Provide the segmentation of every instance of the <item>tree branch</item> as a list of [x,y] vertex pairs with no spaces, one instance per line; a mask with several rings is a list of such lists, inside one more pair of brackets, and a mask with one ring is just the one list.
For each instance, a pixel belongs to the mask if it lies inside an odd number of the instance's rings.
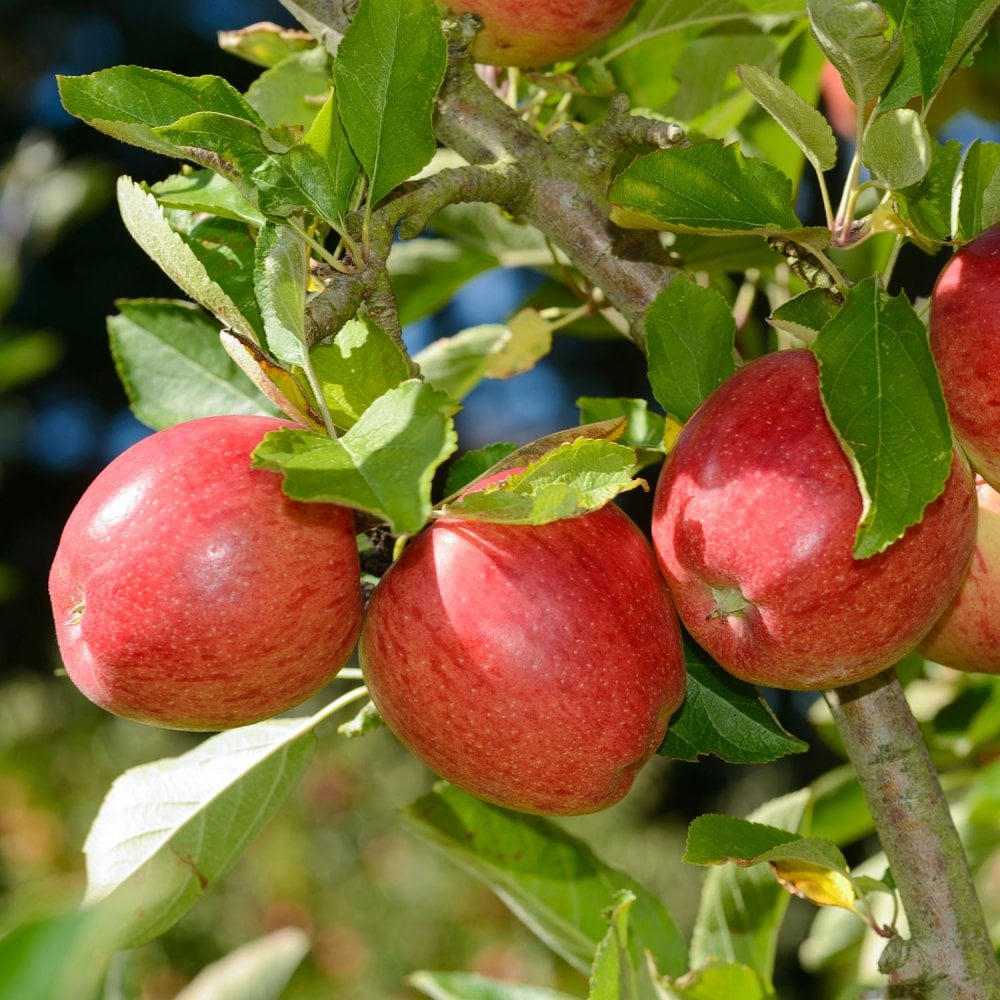
[[628,320],[633,341],[644,346],[644,317],[652,301],[678,272],[670,263],[656,233],[625,230],[610,222],[607,195],[610,178],[605,159],[587,137],[571,129],[562,129],[549,140],[543,139],[493,93],[476,74],[470,58],[453,50],[444,82],[438,97],[435,127],[439,140],[473,164],[514,163],[522,182],[516,197],[500,203],[506,210],[537,227],[593,283]]
[[928,750],[894,672],[890,670],[872,679],[838,689],[828,696],[834,719],[863,788],[908,919],[910,939],[894,939],[885,950],[879,965],[890,977],[890,997],[930,1000],[986,1000],[1000,996],[1000,975],[964,851]]

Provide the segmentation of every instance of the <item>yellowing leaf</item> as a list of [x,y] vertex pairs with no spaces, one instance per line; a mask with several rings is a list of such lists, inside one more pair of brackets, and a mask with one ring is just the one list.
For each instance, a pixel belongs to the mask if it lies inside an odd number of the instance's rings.
[[222,331],[219,336],[223,346],[230,357],[258,389],[290,418],[314,429],[323,430],[323,422],[300,384],[294,376],[279,365],[258,347],[245,337],[233,331]]
[[789,892],[820,906],[835,906],[857,912],[857,896],[850,880],[845,874],[822,866],[799,860],[776,860],[769,863],[779,883]]

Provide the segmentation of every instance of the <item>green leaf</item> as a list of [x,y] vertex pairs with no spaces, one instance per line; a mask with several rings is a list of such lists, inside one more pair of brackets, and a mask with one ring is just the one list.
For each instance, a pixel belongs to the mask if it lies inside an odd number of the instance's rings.
[[735,372],[734,342],[735,322],[728,304],[718,292],[682,277],[669,282],[650,307],[646,317],[646,330],[649,377],[654,396],[664,409],[685,422],[709,394]]
[[[725,956],[729,961],[743,964],[753,969],[767,986],[771,986],[779,931],[789,898],[766,867],[742,868],[733,864],[710,868],[703,886],[691,946],[691,966],[697,968]],[[793,840],[808,829],[810,809],[809,789],[803,789],[764,804],[747,817],[754,822],[780,828],[769,843],[765,838],[763,849],[785,840]]]
[[591,970],[588,1000],[633,1000],[637,997],[636,970],[631,961],[629,950],[629,916],[631,908],[635,901],[635,894],[624,889],[616,896],[610,916],[608,930],[598,947]]
[[247,223],[202,213],[170,209],[165,214],[171,227],[185,242],[204,267],[207,274],[234,303],[259,336],[263,333],[264,326],[254,288],[255,261],[257,250],[254,231]]
[[506,458],[517,450],[517,445],[505,442],[496,442],[479,449],[467,452],[458,457],[450,466],[444,488],[444,496],[450,496],[456,494],[484,474],[495,465]]
[[174,1000],[279,1000],[289,980],[310,949],[309,936],[298,927],[287,926],[238,948],[206,968],[175,996]]
[[884,108],[902,107],[914,97],[921,97],[925,104],[937,94],[943,84],[959,67],[976,44],[1000,5],[999,0],[950,0],[946,3],[908,0],[883,0],[883,5],[897,22],[902,43],[902,61],[882,100]]
[[459,500],[441,507],[440,516],[510,524],[542,524],[559,519],[576,516],[602,507],[620,493],[641,486],[640,481],[633,478],[635,456],[632,449],[612,442],[581,438],[555,449],[531,464],[523,472],[511,475],[500,483],[492,484],[476,492],[467,493]]
[[921,181],[929,170],[932,156],[932,140],[920,116],[911,109],[899,109],[880,114],[871,122],[865,132],[863,142],[863,162],[868,166],[875,178],[888,188],[894,190],[909,187]]
[[425,378],[437,387],[446,391],[457,400],[464,398],[483,378],[506,379],[529,370],[552,349],[552,333],[549,325],[534,309],[524,309],[517,314],[506,324],[490,324],[470,328],[450,337],[437,339],[413,357]]
[[726,998],[745,1000],[773,1000],[777,996],[765,983],[754,969],[742,964],[714,961],[693,971],[680,979],[668,980],[662,987],[662,1000],[720,1000]]
[[549,820],[508,811],[480,801],[450,785],[438,783],[432,791],[403,810],[403,821],[418,835],[446,853],[448,857],[488,885],[527,927],[575,968],[588,973],[597,948],[607,932],[607,909],[621,890],[629,890],[636,896],[630,912],[630,953],[637,968],[645,964],[644,951],[649,949],[660,969],[671,975],[680,975],[687,969],[685,943],[671,918],[658,899],[624,873],[602,863],[586,845]]
[[279,361],[301,366],[306,363],[305,305],[308,276],[308,250],[302,238],[288,226],[267,223],[261,230],[258,237],[254,279],[254,285],[262,316],[268,348]]
[[495,980],[468,973],[419,971],[407,977],[407,985],[433,1000],[574,1000],[569,995],[540,987]]
[[409,362],[394,339],[368,318],[359,318],[348,322],[336,335],[331,343],[314,348],[310,353],[311,362],[333,420],[338,427],[347,428],[353,426],[372,403],[386,392],[404,382],[410,375]]
[[334,75],[340,115],[353,149],[371,180],[370,201],[376,203],[400,183],[415,174],[431,160],[436,147],[432,124],[433,102],[445,71],[447,55],[438,7],[432,0],[362,0],[339,46]]
[[830,321],[812,347],[819,361],[821,390],[830,421],[856,468],[864,504],[853,549],[858,559],[882,551],[922,517],[924,507],[943,492],[952,463],[952,433],[924,325],[904,297],[890,297],[872,277],[851,288],[839,313]]
[[270,157],[255,170],[252,178],[262,209],[273,215],[284,216],[303,208],[335,226],[341,226],[351,204],[351,198],[360,175],[360,165],[350,146],[337,112],[335,96],[331,95],[320,108],[302,142]]
[[914,188],[895,192],[894,199],[895,207],[907,228],[906,232],[927,250],[934,251],[941,244],[949,240],[952,233],[952,208],[956,182],[959,178],[962,149],[959,140],[950,140],[945,146],[932,140],[930,166],[922,182]]
[[269,433],[254,452],[254,465],[284,472],[284,492],[296,500],[338,503],[368,512],[389,522],[395,534],[416,532],[425,524],[431,513],[430,490],[435,469],[456,449],[456,438],[451,415],[455,406],[448,396],[413,378],[380,396],[341,438],[334,440],[313,432],[288,430]]
[[198,307],[184,301],[147,300],[119,300],[119,314],[108,318],[108,329],[116,368],[137,418],[154,429],[161,429],[183,421],[211,415],[273,412],[220,345],[218,326]]
[[318,46],[290,54],[279,63],[261,74],[250,86],[246,94],[247,100],[269,127],[294,126],[304,129],[309,128],[330,91],[329,56],[325,49]]
[[1000,220],[1000,144],[975,139],[967,148],[961,162],[956,182],[952,214],[954,239],[961,243],[967,242]]
[[122,218],[128,232],[139,245],[184,292],[219,318],[222,324],[235,330],[255,342],[258,336],[253,325],[242,313],[234,301],[209,275],[204,265],[180,236],[172,229],[156,199],[128,177],[119,177],[117,188],[118,202]]
[[63,1000],[68,997],[90,1000],[98,996],[102,981],[112,956],[121,946],[121,928],[110,912],[96,908],[88,908],[24,923],[0,937],[0,996],[5,1000]]
[[395,244],[387,262],[390,279],[400,305],[400,322],[405,325],[435,313],[445,306],[462,286],[475,277],[497,266],[498,260],[493,254],[447,239],[417,238]]
[[840,304],[827,290],[815,288],[806,291],[788,300],[777,307],[769,318],[770,324],[806,343],[811,343],[830,320],[837,314]]
[[664,229],[669,231],[723,234],[789,235],[800,234],[804,228],[792,209],[792,181],[774,167],[761,160],[745,157],[735,144],[707,141],[686,148],[676,147],[657,151],[637,159],[616,178],[611,189],[612,219],[623,226]]
[[684,861],[688,863],[700,865],[717,865],[732,861],[748,866],[773,849],[793,843],[801,838],[789,831],[746,819],[716,814],[706,814],[696,818],[689,826]]
[[835,167],[837,156],[836,138],[829,123],[813,104],[808,103],[780,79],[755,66],[743,64],[738,69],[743,83],[757,101],[788,133],[818,172],[824,172]]
[[115,908],[121,898],[132,900],[127,916],[120,919],[123,945],[134,946],[161,934],[189,909],[210,884],[228,871],[294,786],[311,757],[315,745],[314,728],[325,715],[322,711],[315,717],[274,720],[214,735],[183,755],[131,768],[115,780],[83,845],[87,860],[88,887],[85,903]]
[[37,330],[25,332],[14,332],[4,329],[0,334],[0,394],[5,393],[18,386],[35,380],[54,368],[63,354],[63,341],[55,334],[46,330]]
[[268,22],[261,22],[242,29],[219,31],[217,35],[219,47],[224,51],[260,66],[273,67],[291,55],[315,47],[316,41],[309,33],[298,29],[287,29]]
[[859,896],[851,880],[843,854],[834,843],[813,837],[798,838],[772,827],[733,817],[714,815],[700,816],[690,825],[685,860],[695,864],[716,865],[731,862],[743,867],[767,864],[782,887],[787,891],[822,906],[835,906],[854,911]]
[[685,701],[670,722],[665,739],[658,751],[661,756],[693,762],[705,754],[713,754],[724,761],[737,764],[766,763],[790,754],[807,751],[809,746],[786,731],[754,687],[737,680],[718,666],[686,635],[684,644],[688,683]]
[[262,126],[263,122],[239,92],[223,79],[216,76],[186,77],[167,72],[132,66],[117,66],[85,76],[63,76],[58,78],[60,96],[66,110],[95,128],[120,140],[172,157],[178,156],[178,148],[173,142],[154,131],[159,127],[169,125],[189,115],[206,111],[247,119]]
[[644,450],[661,454],[665,451],[666,422],[664,416],[649,410],[648,400],[637,398],[625,398],[581,397],[575,401],[580,413],[580,424],[594,423],[624,417],[627,422],[623,432],[615,441],[630,448]]
[[256,196],[250,178],[254,171],[274,152],[282,151],[287,147],[268,136],[263,126],[245,118],[211,112],[199,112],[184,117],[169,125],[156,128],[154,133],[170,142],[178,154],[204,167],[210,168],[235,183],[246,197],[251,200]]
[[163,207],[206,213],[259,227],[265,222],[264,216],[247,200],[233,183],[212,170],[187,168],[183,173],[172,175],[164,180],[150,186],[149,190]]
[[808,10],[813,33],[824,52],[840,73],[848,93],[857,106],[864,107],[884,89],[902,59],[902,44],[899,32],[891,30],[889,19],[881,6],[868,0],[808,0]]

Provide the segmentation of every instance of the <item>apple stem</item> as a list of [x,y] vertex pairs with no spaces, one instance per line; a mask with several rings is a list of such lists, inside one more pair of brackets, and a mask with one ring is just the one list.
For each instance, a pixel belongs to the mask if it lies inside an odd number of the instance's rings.
[[922,1000],[979,1000],[1000,996],[1000,974],[968,863],[935,768],[895,672],[890,670],[871,679],[837,689],[826,696],[849,757],[860,780],[908,920],[910,939],[894,938],[880,957],[880,969],[890,977],[890,996],[918,997]]

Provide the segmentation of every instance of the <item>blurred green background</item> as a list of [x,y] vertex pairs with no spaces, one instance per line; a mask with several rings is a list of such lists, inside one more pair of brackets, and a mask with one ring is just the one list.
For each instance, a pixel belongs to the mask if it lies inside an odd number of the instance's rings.
[[[169,4],[4,0],[5,30],[0,41],[0,701],[0,928],[75,904],[84,885],[81,844],[113,777],[132,765],[185,751],[197,739],[114,719],[87,703],[59,673],[44,581],[63,521],[86,485],[108,460],[145,432],[129,412],[108,351],[104,323],[117,298],[177,294],[162,273],[129,241],[112,200],[114,178],[123,172],[152,182],[174,165],[92,131],[64,114],[57,101],[55,73],[80,74],[125,61],[187,74],[217,73],[244,88],[255,69],[217,50],[214,32],[264,19],[292,24],[277,0],[191,0]],[[120,997],[171,999],[201,968],[242,944],[284,925],[306,929],[313,947],[283,995],[294,999],[394,1000],[415,997],[402,980],[418,968],[465,969],[586,994],[585,979],[558,961],[519,924],[489,891],[401,829],[395,812],[429,787],[433,778],[384,731],[346,742],[330,727],[300,787],[236,867],[165,937],[124,957],[113,971]],[[808,755],[746,770],[708,761],[695,765],[653,760],[626,801],[599,815],[564,821],[602,856],[657,891],[684,929],[693,922],[702,871],[680,862],[686,825],[708,809],[741,815],[825,771],[837,758],[819,742]],[[570,345],[557,348],[555,363],[471,400],[467,420],[491,412],[493,436],[526,440],[574,422],[577,395],[644,395],[639,359],[613,345],[583,354]],[[509,313],[533,283],[524,274],[477,282],[444,319],[408,333],[419,341]],[[801,969],[793,952],[813,915],[812,907],[794,900],[788,920],[778,982],[783,997],[822,997],[825,988]],[[809,740],[808,701],[778,694],[774,704],[787,728]],[[545,407],[517,406],[521,423],[495,430],[510,398],[489,393],[520,393],[519,401],[545,399]],[[926,292],[933,265],[919,260],[910,271]]]

